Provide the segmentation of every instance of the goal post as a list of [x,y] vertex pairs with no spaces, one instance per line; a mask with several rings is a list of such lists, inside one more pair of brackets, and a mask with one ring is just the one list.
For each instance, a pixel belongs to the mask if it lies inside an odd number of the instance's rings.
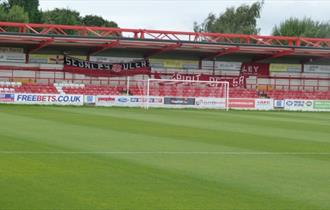
[[163,79],[148,79],[146,86],[146,101],[145,108],[153,107],[152,101],[156,97],[163,97],[165,107],[182,108],[197,108],[222,109],[229,110],[229,81],[205,81],[185,80]]

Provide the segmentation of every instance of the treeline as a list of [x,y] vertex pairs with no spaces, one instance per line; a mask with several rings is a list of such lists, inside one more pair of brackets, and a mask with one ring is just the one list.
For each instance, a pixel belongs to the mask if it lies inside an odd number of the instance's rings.
[[81,16],[79,12],[74,10],[68,9],[57,8],[52,10],[47,11],[43,11],[39,9],[39,0],[5,0],[0,5],[0,21],[14,22],[35,23],[63,24],[68,25],[78,25],[95,26],[114,27],[118,27],[118,24],[116,22],[107,20],[99,16],[95,15],[91,15]]
[[[208,16],[202,23],[194,22],[194,31],[199,32],[216,32],[221,33],[244,34],[259,34],[261,29],[257,27],[257,22],[260,16],[264,3],[263,1],[259,2],[256,2],[251,5],[244,4],[236,8],[234,7],[227,8],[225,12],[218,15],[211,13]],[[279,24],[274,26],[272,30],[272,35],[279,36],[296,36],[307,37],[330,38],[330,20],[323,22],[317,21],[306,17],[301,19],[295,18],[290,18]]]

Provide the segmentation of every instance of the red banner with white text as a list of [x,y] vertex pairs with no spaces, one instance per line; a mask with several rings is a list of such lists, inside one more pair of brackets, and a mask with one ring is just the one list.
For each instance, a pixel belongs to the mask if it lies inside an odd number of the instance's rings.
[[[171,77],[166,79],[180,80],[199,81],[204,81],[225,82],[229,82],[229,86],[232,87],[240,87],[245,88],[246,86],[246,80],[247,76],[243,75],[229,78],[218,75],[197,74],[186,74],[174,73],[174,74],[170,76]],[[162,79],[162,78],[161,74],[154,74],[154,77],[157,79]]]
[[131,76],[141,74],[149,74],[151,70],[148,60],[141,60],[125,63],[101,63],[82,60],[68,56],[64,56],[64,71],[72,73],[83,74],[90,76],[95,76],[102,77],[100,76],[108,77],[112,77]]
[[241,70],[241,75],[252,76],[270,76],[269,69],[270,64],[264,63],[242,63]]

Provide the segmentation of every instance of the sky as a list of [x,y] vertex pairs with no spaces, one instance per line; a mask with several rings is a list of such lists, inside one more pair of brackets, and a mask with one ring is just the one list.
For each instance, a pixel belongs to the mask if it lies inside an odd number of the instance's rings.
[[[200,23],[207,17],[210,12],[217,14],[224,12],[227,7],[235,6],[236,7],[242,4],[253,4],[255,0],[183,0],[139,0],[40,0],[40,7],[43,11],[58,8],[68,8],[78,10],[82,16],[90,14],[102,16],[104,18],[117,22],[121,28],[148,29],[186,31],[193,31],[193,21]],[[271,34],[273,26],[291,17],[296,17],[301,18],[306,17],[310,17],[315,20],[323,21],[330,21],[330,0],[265,0],[265,2],[258,25],[261,29],[260,35],[267,35]]]

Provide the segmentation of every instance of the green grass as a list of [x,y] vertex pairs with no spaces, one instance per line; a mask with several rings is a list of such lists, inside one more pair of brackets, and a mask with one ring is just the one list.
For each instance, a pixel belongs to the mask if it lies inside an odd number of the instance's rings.
[[290,209],[303,210],[330,209],[330,113],[273,112],[191,110],[152,109],[147,111],[142,109],[74,107],[26,106],[0,105],[0,209],[40,210],[97,209],[178,209],[235,209],[244,210],[267,209]]

